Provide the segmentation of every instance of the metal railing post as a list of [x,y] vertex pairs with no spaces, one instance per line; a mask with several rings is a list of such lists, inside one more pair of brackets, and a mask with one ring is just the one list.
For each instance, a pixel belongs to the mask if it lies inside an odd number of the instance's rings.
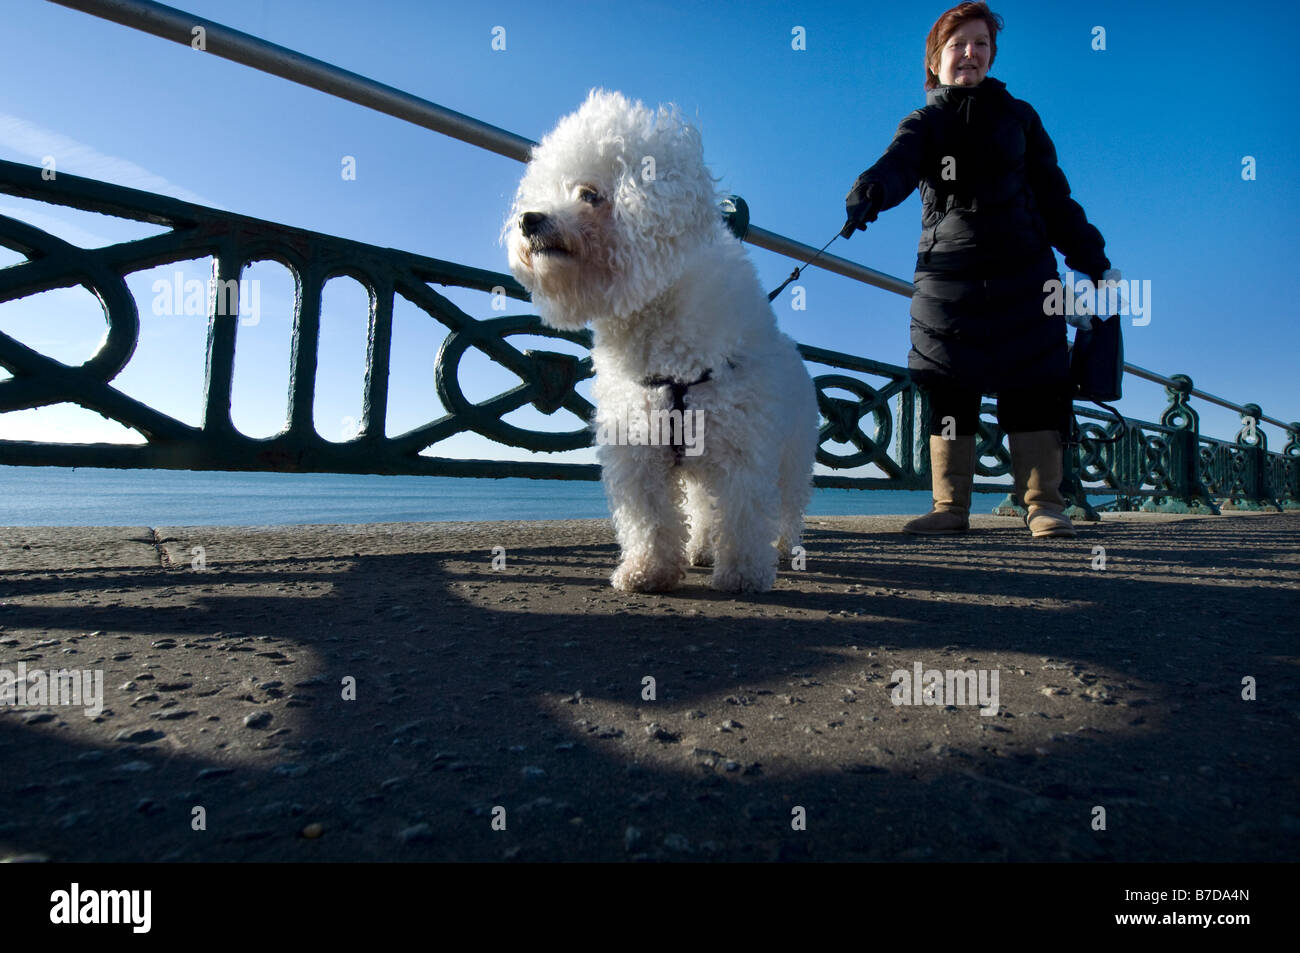
[[1279,482],[1284,488],[1281,501],[1283,508],[1289,510],[1300,509],[1300,422],[1292,422],[1287,429],[1288,440],[1283,449],[1277,465],[1282,472],[1282,476]]
[[1169,438],[1169,461],[1168,476],[1172,493],[1178,504],[1190,512],[1205,507],[1217,514],[1218,509],[1202,482],[1200,474],[1200,448],[1199,415],[1188,402],[1194,388],[1192,379],[1188,375],[1174,374],[1164,388],[1170,403],[1161,416],[1159,423],[1175,431]]
[[1250,403],[1243,405],[1243,427],[1237,436],[1237,445],[1243,447],[1246,463],[1243,484],[1254,509],[1281,509],[1274,499],[1269,480],[1267,446],[1267,437],[1259,426],[1263,409],[1257,404]]

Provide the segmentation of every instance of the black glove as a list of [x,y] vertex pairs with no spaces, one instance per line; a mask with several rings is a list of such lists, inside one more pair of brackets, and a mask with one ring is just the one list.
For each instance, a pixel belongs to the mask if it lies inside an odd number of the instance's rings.
[[860,178],[846,198],[846,223],[840,234],[846,239],[850,238],[854,230],[864,230],[867,224],[875,221],[880,210],[879,187],[876,183],[864,183]]

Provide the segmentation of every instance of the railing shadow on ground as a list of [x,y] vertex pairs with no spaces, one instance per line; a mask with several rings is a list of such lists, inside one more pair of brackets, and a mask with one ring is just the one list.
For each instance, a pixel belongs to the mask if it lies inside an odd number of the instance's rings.
[[[1248,861],[1289,859],[1299,842],[1287,801],[1291,638],[1280,623],[1290,598],[1281,584],[1230,578],[1213,531],[1201,519],[1155,535],[1150,524],[1114,524],[1142,548],[1142,574],[1091,573],[1069,554],[1048,552],[1009,526],[936,547],[900,545],[896,535],[812,528],[808,542],[823,568],[743,603],[702,589],[702,574],[679,594],[625,598],[604,584],[617,550],[607,528],[594,521],[572,541],[519,540],[504,573],[488,568],[485,534],[438,553],[413,536],[408,551],[321,556],[304,549],[200,572],[113,568],[2,574],[18,603],[3,608],[6,631],[49,632],[107,670],[112,714],[103,725],[19,724],[17,714],[0,715],[0,748],[9,767],[0,781],[0,846],[57,860],[623,859],[628,858]],[[1003,715],[982,718],[974,709],[896,708],[889,700],[890,672],[919,660],[939,668],[1000,667]],[[1247,706],[1221,668],[1227,652],[1278,695]],[[1249,542],[1282,542],[1275,518],[1256,516],[1243,525]],[[123,728],[160,728],[166,737],[139,745],[110,740]],[[241,728],[242,715],[274,711],[268,730]],[[1109,811],[1109,834],[1089,827],[1095,805]],[[808,810],[808,831],[791,833],[791,808]],[[191,830],[193,806],[207,806],[208,831]],[[357,701],[339,701],[339,685],[355,677]],[[645,675],[658,680],[658,700],[642,699]],[[494,807],[507,809],[507,831],[491,829]],[[190,539],[178,531],[167,542],[186,553]],[[319,840],[299,835],[311,823],[324,825]],[[1246,658],[1236,631],[1252,631]]]

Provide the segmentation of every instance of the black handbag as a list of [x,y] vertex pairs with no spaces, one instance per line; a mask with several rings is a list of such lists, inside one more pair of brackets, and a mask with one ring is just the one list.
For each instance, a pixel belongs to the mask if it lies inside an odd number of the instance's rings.
[[1070,357],[1070,374],[1077,398],[1100,403],[1119,400],[1122,395],[1122,379],[1124,371],[1124,359],[1120,315],[1107,318],[1092,317],[1087,328],[1078,328]]
[[[1087,328],[1078,328],[1070,354],[1070,377],[1076,399],[1090,401],[1104,408],[1114,417],[1119,426],[1113,436],[1095,442],[1113,444],[1126,433],[1128,426],[1121,413],[1107,402],[1121,399],[1124,364],[1121,317],[1117,314],[1105,319],[1094,316],[1090,320]],[[1079,444],[1080,436],[1072,413],[1071,444]]]

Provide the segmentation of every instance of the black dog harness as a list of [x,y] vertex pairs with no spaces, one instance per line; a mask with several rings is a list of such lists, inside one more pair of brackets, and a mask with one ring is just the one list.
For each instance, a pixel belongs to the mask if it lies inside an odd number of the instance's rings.
[[[712,377],[712,369],[708,367],[698,379],[688,382],[678,378],[663,376],[651,376],[643,379],[642,385],[651,388],[670,387],[672,396],[672,409],[680,413],[683,424],[676,434],[672,446],[674,457],[674,465],[680,465],[684,456],[684,424],[686,407],[685,400],[689,388],[710,381]],[[728,358],[727,363],[729,369],[735,369],[736,364]]]

